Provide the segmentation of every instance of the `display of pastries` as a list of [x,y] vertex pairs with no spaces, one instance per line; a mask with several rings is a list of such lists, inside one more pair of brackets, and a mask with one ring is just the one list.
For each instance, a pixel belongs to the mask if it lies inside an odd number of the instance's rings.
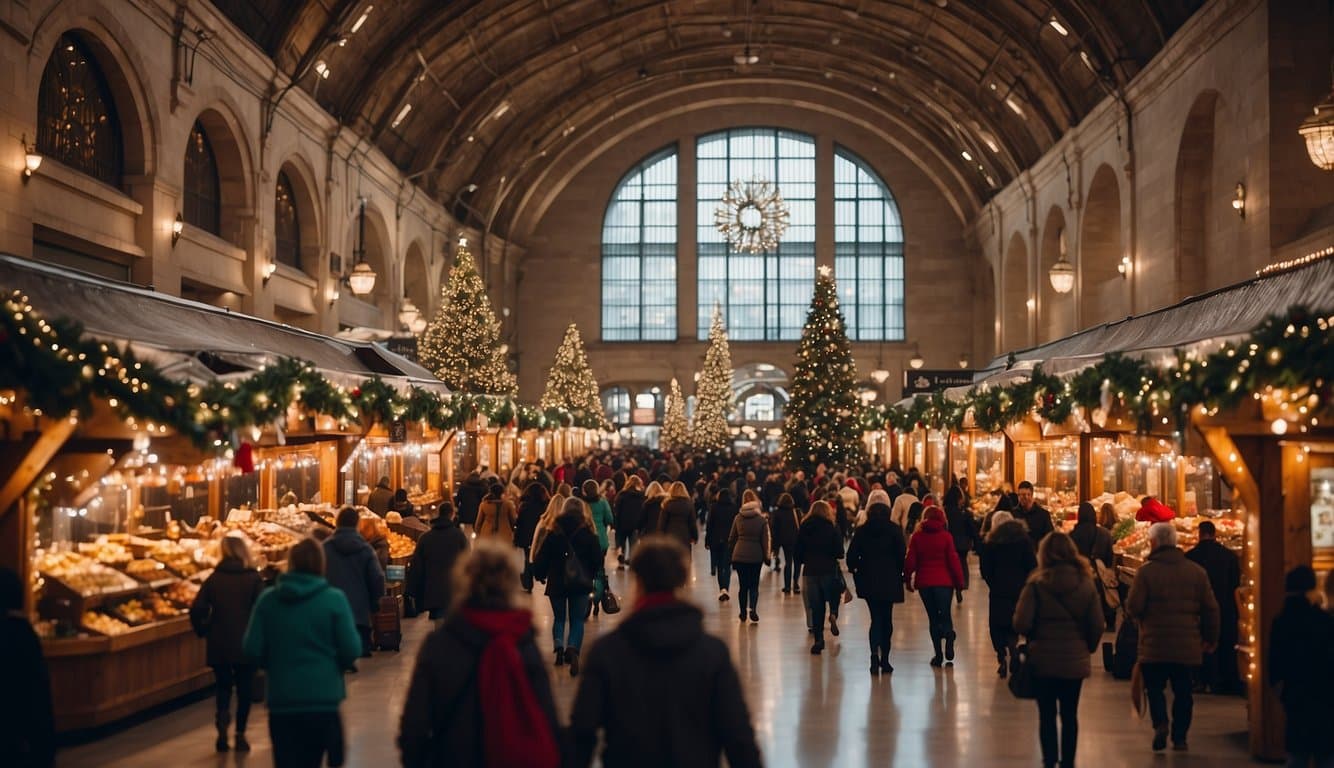
[[416,543],[410,537],[391,531],[387,535],[391,558],[406,558],[411,556],[415,550]]
[[141,625],[155,621],[154,612],[139,598],[132,598],[120,602],[112,606],[111,610],[124,622],[131,625]]
[[54,553],[46,552],[39,552],[36,561],[37,570],[44,575],[56,579],[70,589],[83,596],[124,591],[138,588],[138,582],[121,572],[91,560],[77,553],[69,552]]
[[81,617],[81,623],[84,628],[108,636],[115,636],[127,632],[132,628],[129,624],[103,613],[92,611],[85,611]]
[[166,576],[164,564],[154,559],[137,559],[131,561],[124,566],[125,572],[138,580],[148,582],[155,581]]
[[133,558],[131,551],[123,544],[106,540],[99,540],[91,543],[81,543],[77,546],[79,552],[102,564],[120,566],[130,562]]
[[173,583],[162,590],[162,595],[168,600],[181,606],[188,607],[192,605],[200,589],[200,585],[188,580],[184,580]]
[[293,505],[273,510],[269,510],[261,512],[267,521],[304,534],[309,532],[313,524],[308,515]]

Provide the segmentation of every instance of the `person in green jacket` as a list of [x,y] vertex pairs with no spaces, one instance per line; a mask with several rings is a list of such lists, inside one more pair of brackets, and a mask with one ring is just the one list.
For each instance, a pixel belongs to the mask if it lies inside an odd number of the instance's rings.
[[341,590],[331,587],[324,577],[325,565],[323,547],[311,537],[294,544],[289,556],[287,572],[278,577],[276,585],[263,592],[256,603],[243,642],[244,653],[268,673],[267,703],[275,768],[320,765],[327,754],[329,766],[336,768],[344,763],[344,742],[339,707],[346,695],[343,673],[353,667],[363,648],[347,598]]
[[609,502],[600,492],[598,484],[595,480],[586,480],[581,487],[582,498],[588,506],[595,528],[601,552],[598,571],[594,580],[594,596],[591,609],[594,616],[599,613],[600,605],[605,594],[607,580],[605,569],[605,559],[610,543],[608,528],[614,526],[614,517]]

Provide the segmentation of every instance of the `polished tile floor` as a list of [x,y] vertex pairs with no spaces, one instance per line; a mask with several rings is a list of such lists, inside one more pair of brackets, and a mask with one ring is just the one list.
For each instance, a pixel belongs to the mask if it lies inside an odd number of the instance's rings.
[[[781,576],[766,568],[761,585],[760,624],[739,624],[731,603],[718,604],[716,585],[701,547],[694,566],[692,597],[705,608],[708,628],[729,642],[741,675],[766,763],[771,766],[1040,766],[1035,705],[1014,700],[997,677],[987,637],[985,588],[978,578],[955,613],[960,640],[957,666],[940,670],[928,666],[930,653],[924,612],[915,598],[896,608],[892,676],[874,680],[867,671],[866,612],[860,600],[843,607],[842,637],[831,639],[823,657],[810,656],[800,598],[781,594]],[[1245,703],[1241,698],[1198,697],[1188,753],[1151,754],[1149,726],[1131,715],[1127,683],[1111,680],[1095,658],[1095,675],[1085,685],[1081,706],[1079,764],[1098,768],[1189,765],[1218,767],[1250,763],[1245,747]],[[255,750],[248,756],[213,753],[212,700],[194,703],[155,719],[60,753],[59,766],[270,766],[265,710],[257,704],[249,734]],[[405,652],[361,661],[362,672],[349,677],[349,697],[343,708],[351,768],[398,765],[394,739],[416,648],[429,627],[425,619],[405,623]],[[561,667],[554,676],[558,705],[564,718],[573,696],[575,683]],[[550,609],[539,595],[534,601],[542,649],[550,651]],[[589,639],[613,625],[618,617],[602,617],[589,623]],[[628,574],[613,570],[610,583],[619,594],[627,588]]]

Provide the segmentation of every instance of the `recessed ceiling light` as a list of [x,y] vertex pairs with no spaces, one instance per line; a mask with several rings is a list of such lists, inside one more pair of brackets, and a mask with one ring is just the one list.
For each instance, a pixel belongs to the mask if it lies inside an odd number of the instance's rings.
[[830,43],[836,46],[841,43],[841,37],[837,33],[833,33],[830,38]]
[[833,79],[834,75],[833,71],[829,70],[825,70],[824,75],[825,79]]
[[972,162],[973,157],[969,151],[965,149],[961,151],[961,155],[964,160]]
[[1063,36],[1068,36],[1069,33],[1067,28],[1054,16],[1049,22],[1049,26]]
[[892,80],[896,79],[896,73],[892,71],[888,73],[888,78]]
[[998,144],[994,138],[988,134],[984,134],[982,137],[984,144],[994,153],[999,153],[1000,149]]
[[330,70],[327,64],[324,60],[318,60],[314,67],[315,72],[323,79],[328,79],[330,72]]
[[1097,73],[1097,68],[1087,51],[1080,50],[1080,57],[1085,66],[1092,72]]
[[354,34],[358,32],[366,22],[368,17],[373,10],[374,6],[372,5],[368,5],[357,19],[352,26],[350,31]]
[[412,109],[412,103],[405,103],[393,120],[391,124],[391,128],[397,128],[406,118]]
[[731,38],[733,34],[732,30],[724,23],[721,27],[721,33],[724,38]]
[[468,135],[466,138],[467,142],[474,142],[475,138],[473,135]]
[[1005,103],[1015,114],[1021,117],[1025,117],[1025,113],[1019,102],[1012,96],[1006,98]]
[[500,105],[493,111],[492,116],[493,119],[498,119],[502,117],[510,111],[511,107],[510,103],[507,101],[502,101]]
[[475,183],[470,183],[464,188],[467,192],[471,193],[476,191],[478,187]]
[[992,91],[997,91],[998,87],[997,83],[993,81],[989,85],[989,86]]
[[991,176],[987,174],[986,179],[989,186],[995,187],[996,185],[995,179]]

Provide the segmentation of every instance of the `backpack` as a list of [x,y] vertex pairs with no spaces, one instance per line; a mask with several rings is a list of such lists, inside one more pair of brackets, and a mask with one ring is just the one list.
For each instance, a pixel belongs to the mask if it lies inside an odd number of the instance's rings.
[[593,579],[589,574],[575,551],[572,542],[567,547],[563,564],[564,585],[568,592],[591,592],[593,588]]

